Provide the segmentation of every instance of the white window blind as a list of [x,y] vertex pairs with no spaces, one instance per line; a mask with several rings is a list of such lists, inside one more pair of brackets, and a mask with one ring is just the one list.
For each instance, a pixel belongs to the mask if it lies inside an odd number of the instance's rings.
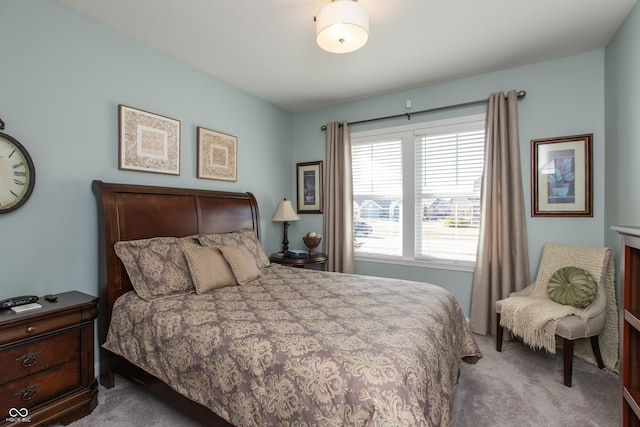
[[363,254],[374,254],[398,256],[402,255],[402,213],[403,195],[402,142],[398,140],[378,140],[352,144],[352,169],[353,179],[355,252]]
[[446,268],[467,268],[475,262],[480,218],[480,190],[484,161],[484,115],[476,115],[390,128],[352,133],[352,165],[353,177],[355,252],[356,257],[379,258],[382,262],[440,265]]
[[478,123],[479,129],[456,132],[448,132],[436,134],[420,133],[416,135],[416,187],[415,206],[416,208],[415,247],[416,258],[474,261],[476,256],[480,210],[480,189],[483,170],[484,154],[484,133],[483,124]]

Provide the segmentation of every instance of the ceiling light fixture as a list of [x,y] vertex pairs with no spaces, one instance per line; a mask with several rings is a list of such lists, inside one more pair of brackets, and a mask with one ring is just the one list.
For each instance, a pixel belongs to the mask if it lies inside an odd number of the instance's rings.
[[352,52],[362,47],[368,41],[369,21],[369,17],[366,8],[355,0],[332,0],[332,2],[320,9],[317,15],[314,19],[316,23],[316,36],[317,44],[323,49],[332,53],[347,53]]

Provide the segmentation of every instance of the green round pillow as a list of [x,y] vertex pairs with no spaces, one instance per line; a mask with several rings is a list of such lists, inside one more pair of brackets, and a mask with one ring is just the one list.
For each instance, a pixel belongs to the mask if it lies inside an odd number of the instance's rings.
[[556,302],[565,305],[571,305],[578,308],[584,308],[590,305],[596,299],[598,285],[592,275],[586,270],[576,267],[565,267],[554,272],[549,281],[548,290],[549,297]]

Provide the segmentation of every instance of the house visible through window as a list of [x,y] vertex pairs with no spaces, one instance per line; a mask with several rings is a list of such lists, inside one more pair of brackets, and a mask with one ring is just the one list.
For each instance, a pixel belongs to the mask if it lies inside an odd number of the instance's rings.
[[475,262],[480,218],[480,189],[483,169],[484,149],[484,114],[467,117],[352,134],[352,167],[353,173],[355,253],[357,257],[372,257],[411,261],[453,264],[470,264]]

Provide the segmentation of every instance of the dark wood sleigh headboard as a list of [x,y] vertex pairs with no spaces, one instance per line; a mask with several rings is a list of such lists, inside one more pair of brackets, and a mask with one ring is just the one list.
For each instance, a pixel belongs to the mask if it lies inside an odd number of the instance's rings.
[[[245,228],[253,228],[259,237],[259,211],[255,197],[250,193],[214,191],[108,183],[96,180],[91,185],[97,199],[99,227],[99,294],[100,298],[98,332],[100,345],[105,342],[113,305],[118,297],[132,289],[126,270],[115,253],[114,244],[119,241],[133,240],[164,236],[181,237],[198,234],[223,233],[235,231]],[[107,387],[112,387],[114,382],[112,361],[106,351],[101,351],[100,364],[100,375],[102,384]]]

